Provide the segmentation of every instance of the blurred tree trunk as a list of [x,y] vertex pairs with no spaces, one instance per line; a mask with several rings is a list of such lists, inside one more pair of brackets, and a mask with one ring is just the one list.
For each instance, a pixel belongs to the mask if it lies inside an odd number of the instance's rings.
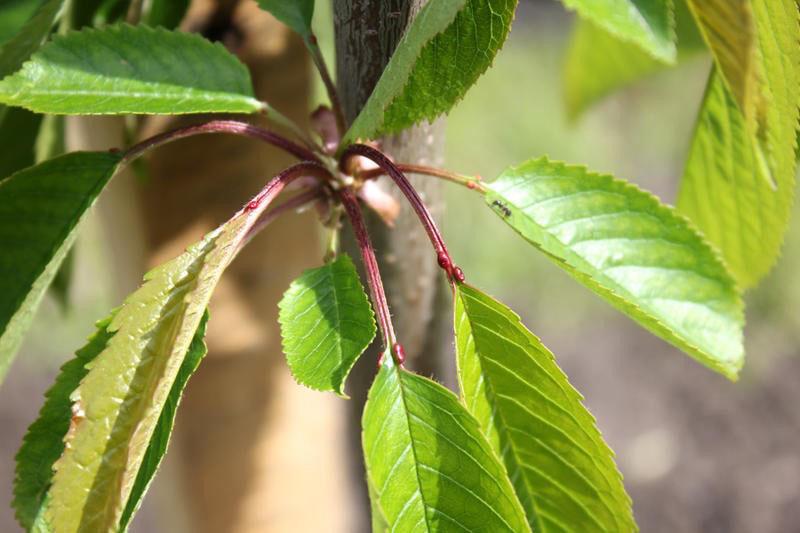
[[[380,265],[399,341],[403,344],[411,365],[422,373],[449,380],[452,373],[442,356],[447,343],[449,324],[448,300],[435,258],[424,230],[401,194],[388,178],[381,178],[381,186],[401,204],[402,212],[391,230],[377,218],[367,213],[367,220]],[[338,86],[347,120],[352,121],[365,103],[381,75],[409,21],[427,0],[333,0]],[[353,472],[363,481],[359,487],[362,509],[369,509],[361,454],[360,421],[367,390],[375,374],[380,342],[379,338],[354,368],[349,383],[350,402],[349,431]],[[443,160],[444,122],[440,120],[432,124],[421,125],[382,140],[382,148],[398,161],[440,166]],[[443,208],[440,185],[429,178],[409,176],[436,218]],[[359,255],[353,239],[350,235],[345,241],[345,246],[354,257]],[[362,531],[369,531],[368,516],[364,513],[358,528]]]

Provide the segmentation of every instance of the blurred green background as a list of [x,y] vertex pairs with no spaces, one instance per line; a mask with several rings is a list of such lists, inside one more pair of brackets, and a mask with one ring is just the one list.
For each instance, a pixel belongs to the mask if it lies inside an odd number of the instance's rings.
[[[747,365],[738,385],[727,382],[633,324],[575,282],[519,238],[482,204],[480,197],[452,186],[442,228],[453,254],[471,282],[512,306],[552,350],[587,403],[616,454],[642,531],[724,532],[800,532],[800,302],[800,225],[795,215],[780,264],[759,288],[747,295]],[[574,123],[568,123],[563,102],[563,65],[572,19],[556,2],[522,2],[510,39],[492,68],[447,119],[447,164],[451,169],[491,179],[507,166],[543,154],[633,181],[669,202],[675,195],[709,67],[708,57],[699,56],[614,94]],[[106,234],[96,223],[87,225],[79,242],[71,309],[64,315],[53,301],[46,301],[7,382],[0,389],[0,531],[18,531],[9,508],[14,453],[58,367],[92,330],[91,324],[117,303],[107,265]],[[137,523],[140,531],[154,530],[147,512]]]

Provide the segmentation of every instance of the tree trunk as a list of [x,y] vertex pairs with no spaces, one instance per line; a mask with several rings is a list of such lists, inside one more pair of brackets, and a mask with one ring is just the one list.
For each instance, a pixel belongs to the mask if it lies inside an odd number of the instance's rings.
[[[367,222],[376,250],[399,341],[403,344],[411,366],[423,373],[447,380],[452,373],[444,361],[441,340],[449,328],[448,298],[440,296],[447,290],[441,278],[436,260],[424,230],[400,192],[386,177],[379,184],[401,204],[402,209],[394,228],[389,229],[378,218],[367,213]],[[333,0],[336,39],[337,77],[340,95],[348,122],[353,120],[367,100],[395,49],[410,19],[425,4],[425,0]],[[360,422],[367,391],[375,373],[380,344],[378,339],[355,367],[349,382],[350,403],[349,430],[353,471],[360,482],[359,498],[366,512],[368,505],[361,449]],[[398,161],[440,166],[443,158],[444,122],[439,120],[432,124],[423,124],[382,140],[382,149]],[[443,209],[440,186],[428,177],[408,176],[436,218]],[[345,238],[345,248],[354,256],[359,255],[353,237]],[[359,528],[362,532],[369,530],[368,515],[364,512]]]

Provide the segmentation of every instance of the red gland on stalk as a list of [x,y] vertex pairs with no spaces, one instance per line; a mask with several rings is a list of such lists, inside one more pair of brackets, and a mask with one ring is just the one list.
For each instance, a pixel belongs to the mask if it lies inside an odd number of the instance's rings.
[[449,273],[452,267],[452,264],[448,255],[444,252],[439,252],[437,256],[437,262],[440,267],[441,268]]
[[392,350],[394,354],[396,362],[400,365],[404,364],[406,357],[404,349],[401,344],[396,342],[393,346]]

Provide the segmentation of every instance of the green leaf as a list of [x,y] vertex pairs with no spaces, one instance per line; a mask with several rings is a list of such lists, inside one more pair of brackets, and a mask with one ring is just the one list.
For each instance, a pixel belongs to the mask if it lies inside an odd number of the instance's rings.
[[[577,19],[574,27],[565,66],[565,97],[568,115],[571,119],[575,119],[588,108],[609,94],[625,86],[670,67],[671,64],[652,57],[636,45],[621,40],[599,26],[587,20]],[[704,45],[685,3],[681,0],[676,3],[675,11],[678,52],[678,59],[683,60],[693,56],[705,49]]]
[[254,98],[249,73],[245,66],[219,44],[212,43],[197,35],[123,24],[102,29],[88,29],[56,37],[32,57],[19,72],[0,81],[0,103],[24,107],[37,112],[57,114],[175,114],[215,112],[250,113],[263,110],[265,106]]
[[0,256],[0,381],[4,377],[44,293],[75,238],[77,226],[116,170],[121,158],[121,154],[105,153],[83,153],[75,152],[25,169],[0,182],[0,248],[3,252]]
[[[89,371],[87,367],[107,346],[114,333],[107,331],[114,314],[109,318],[97,323],[97,331],[89,340],[88,344],[76,352],[76,357],[64,364],[54,384],[45,395],[46,399],[37,419],[29,428],[16,458],[17,463],[13,506],[16,510],[17,519],[24,528],[30,530],[38,516],[53,475],[52,465],[64,451],[64,438],[69,428],[72,415],[70,395]],[[149,473],[146,482],[150,479],[166,449],[174,417],[174,411],[186,381],[199,363],[205,352],[205,346],[202,340],[205,330],[205,318],[193,340],[175,385],[159,421],[159,426],[150,444],[144,464],[151,468],[140,470],[140,478]],[[133,497],[128,502],[129,509],[135,503]]]
[[571,166],[539,158],[508,169],[490,186],[485,199],[492,209],[523,237],[547,254],[557,265],[641,325],[716,371],[734,380],[745,359],[742,340],[743,306],[735,284],[714,251],[685,219],[651,195],[628,183],[609,176],[591,173],[582,167]]
[[[41,123],[35,142],[36,163],[39,163],[53,158],[65,153],[65,117],[58,115],[47,115],[43,117],[36,115],[42,118]],[[70,249],[59,268],[49,287],[51,295],[56,299],[62,310],[66,311],[69,305],[69,290],[71,283],[74,264],[75,249]],[[17,108],[11,108],[17,111],[28,113],[28,111]]]
[[192,341],[167,399],[164,405],[152,437],[150,441],[120,523],[119,531],[125,531],[132,517],[138,509],[167,450],[172,432],[177,410],[187,382],[197,369],[208,351],[204,339],[208,317],[208,312],[206,312]]
[[34,147],[43,117],[23,109],[11,108],[0,105],[0,142],[3,147],[3,151],[0,155],[0,179],[7,177],[14,173],[35,163],[35,154]]
[[118,529],[132,495],[135,501],[141,483],[140,472],[143,467],[146,473],[152,466],[145,463],[146,453],[156,433],[161,415],[177,382],[193,337],[200,325],[212,293],[224,271],[250,237],[250,233],[270,203],[260,194],[255,208],[244,207],[228,221],[178,257],[148,273],[142,286],[128,297],[116,313],[107,330],[115,334],[90,366],[89,371],[71,395],[73,417],[65,439],[65,451],[53,466],[55,472],[44,509],[40,514],[43,528],[57,524],[59,530],[105,531]]
[[389,526],[385,517],[384,516],[379,504],[377,494],[368,475],[366,481],[367,481],[370,504],[371,524],[371,533],[385,533],[389,530]]
[[161,26],[167,29],[173,29],[179,26],[189,8],[190,0],[154,0],[149,9],[143,22],[151,26]]
[[113,334],[107,331],[111,318],[96,323],[97,331],[89,340],[86,346],[76,352],[76,357],[63,365],[53,385],[45,394],[45,402],[40,411],[37,420],[29,427],[16,458],[16,475],[14,483],[14,499],[13,504],[18,522],[28,531],[33,525],[53,475],[52,466],[64,450],[63,439],[69,427],[72,414],[69,396],[87,373],[86,365],[94,359],[106,346]]
[[16,35],[4,44],[0,50],[0,79],[18,70],[23,64],[42,44],[49,34],[53,26],[60,16],[65,4],[65,0],[48,0],[41,3],[33,15],[19,30]]
[[310,37],[312,33],[311,27],[314,11],[315,0],[258,0],[259,6],[264,10],[269,12],[277,19],[297,33],[306,38]]
[[654,58],[672,64],[676,59],[676,52],[672,0],[561,0],[566,7],[577,12],[579,16],[595,24],[621,40],[635,44]]
[[761,98],[759,87],[759,76],[756,29],[750,0],[687,0],[705,40],[721,73],[739,106],[749,121],[755,121]]
[[696,223],[712,243],[719,248],[740,285],[745,288],[753,287],[767,274],[777,260],[792,212],[796,168],[795,149],[798,115],[797,104],[800,100],[800,27],[797,8],[793,0],[768,1],[754,0],[752,6],[758,29],[759,55],[763,73],[761,86],[766,104],[757,132],[753,133],[735,95],[723,81],[718,70],[712,73],[697,123],[680,190],[678,208]]
[[318,268],[308,270],[292,283],[279,304],[279,318],[284,351],[291,371],[297,381],[315,390],[332,391],[343,396],[346,377],[359,357],[370,344],[376,333],[374,314],[357,272],[349,256],[341,255],[332,262]]
[[458,401],[453,393],[433,381],[398,368],[387,354],[369,393],[363,416],[363,446],[369,480],[391,531],[464,531],[519,532],[530,531],[524,513],[502,465],[481,433],[476,421]]
[[0,46],[16,35],[23,26],[32,16],[42,2],[42,0],[5,0],[0,6]]
[[[81,29],[88,26],[92,26],[99,27],[123,21],[127,14],[132,0],[82,0],[71,3],[69,12],[71,29]],[[174,3],[178,3],[183,0],[174,0]],[[157,2],[161,0],[154,0]]]
[[423,120],[431,120],[451,109],[490,65],[506,38],[511,25],[517,0],[452,0],[428,2],[410,24],[366,104],[345,136],[343,146],[359,139],[370,139],[401,130]]
[[522,323],[513,311],[472,287],[462,284],[457,287],[455,302],[455,326],[459,381],[463,400],[468,410],[476,417],[484,434],[503,461],[534,531],[589,531],[628,532],[637,530],[632,513],[630,500],[622,483],[622,477],[613,461],[613,453],[604,442],[593,417],[582,403],[582,397],[570,384],[551,353]]

